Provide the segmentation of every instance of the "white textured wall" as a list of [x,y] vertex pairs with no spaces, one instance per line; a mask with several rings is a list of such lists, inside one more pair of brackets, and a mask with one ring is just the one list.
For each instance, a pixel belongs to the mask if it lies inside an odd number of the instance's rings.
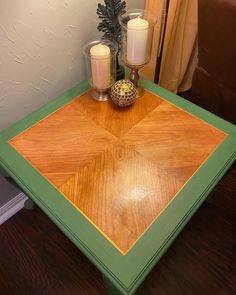
[[[95,38],[98,34],[96,27],[98,22],[96,13],[97,3],[103,3],[103,1],[93,0],[0,0],[0,130],[8,126],[22,118],[26,115],[73,86],[85,78],[84,60],[81,51],[83,44],[89,40]],[[143,8],[145,4],[145,0],[126,0],[127,8]]]

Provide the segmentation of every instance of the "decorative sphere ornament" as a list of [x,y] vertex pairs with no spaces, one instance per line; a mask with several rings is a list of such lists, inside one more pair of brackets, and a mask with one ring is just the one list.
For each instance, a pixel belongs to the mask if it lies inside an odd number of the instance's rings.
[[130,105],[133,104],[134,101],[136,97],[136,89],[133,83],[128,80],[124,79],[122,80],[120,80],[113,84],[113,85],[110,92],[111,99],[117,106],[121,107],[125,107]]

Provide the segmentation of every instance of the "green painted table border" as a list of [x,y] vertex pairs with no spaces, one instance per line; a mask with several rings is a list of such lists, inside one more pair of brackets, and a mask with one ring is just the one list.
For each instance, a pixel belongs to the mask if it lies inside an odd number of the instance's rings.
[[178,194],[168,207],[139,240],[128,254],[124,256],[114,248],[108,240],[96,230],[86,218],[81,214],[27,162],[8,144],[8,140],[59,108],[90,87],[86,81],[74,87],[63,95],[52,101],[14,125],[0,133],[0,163],[3,168],[42,209],[96,266],[118,291],[122,294],[133,294],[153,267],[176,237],[188,221],[236,158],[236,127],[212,114],[160,87],[147,80],[141,79],[144,87],[170,102],[200,118],[228,134],[227,138],[189,181]]

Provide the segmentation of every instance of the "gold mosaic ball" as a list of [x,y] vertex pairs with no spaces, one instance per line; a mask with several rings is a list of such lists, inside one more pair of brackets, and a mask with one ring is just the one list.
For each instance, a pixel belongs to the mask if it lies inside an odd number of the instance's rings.
[[128,80],[122,79],[124,80],[120,80],[113,84],[110,94],[112,102],[115,104],[120,107],[124,107],[129,106],[133,103],[136,97],[136,89],[133,83]]

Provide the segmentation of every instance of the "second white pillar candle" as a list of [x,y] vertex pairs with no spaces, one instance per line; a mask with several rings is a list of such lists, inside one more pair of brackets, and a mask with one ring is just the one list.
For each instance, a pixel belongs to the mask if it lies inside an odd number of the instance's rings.
[[128,21],[127,26],[127,60],[129,64],[136,65],[140,65],[145,63],[146,61],[146,48],[147,44],[148,32],[149,25],[148,21],[139,17],[138,17]]

